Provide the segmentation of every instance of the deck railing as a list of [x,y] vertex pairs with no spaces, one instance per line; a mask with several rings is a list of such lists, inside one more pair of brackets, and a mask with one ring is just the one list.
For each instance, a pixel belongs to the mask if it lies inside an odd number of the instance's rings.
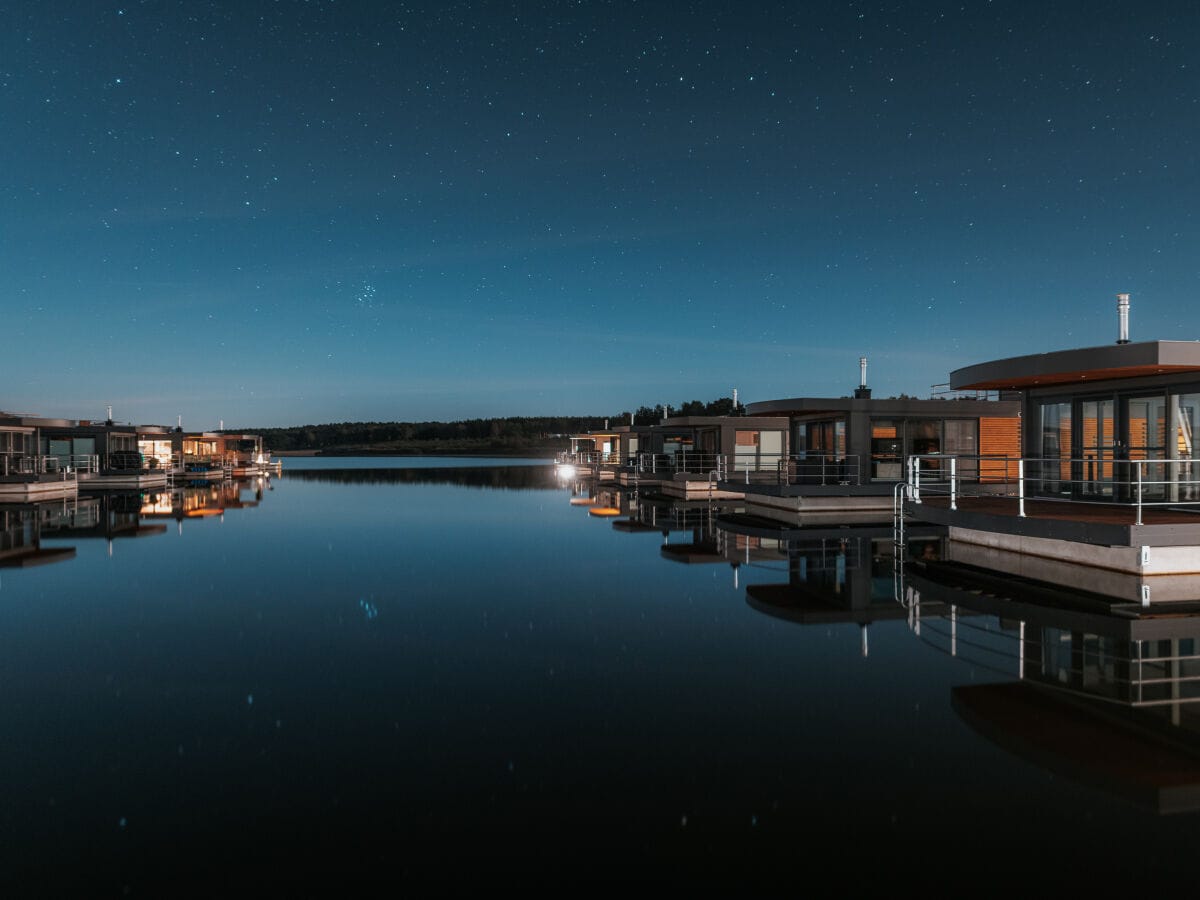
[[[52,455],[31,455],[11,453],[0,453],[0,477],[9,476],[31,476],[60,475],[65,479],[74,478],[78,469],[64,462],[62,458]],[[92,460],[96,457],[85,457]]]
[[620,453],[595,451],[560,451],[555,458],[556,465],[570,465],[586,467],[600,465],[620,465],[624,463]]
[[950,509],[957,509],[958,499],[974,496],[1007,497],[1017,499],[1019,516],[1026,516],[1025,503],[1027,498],[1072,503],[1097,503],[1133,507],[1136,511],[1136,524],[1143,525],[1143,510],[1147,507],[1200,508],[1200,459],[1117,459],[1092,455],[1081,458],[1028,458],[933,454],[909,457],[905,482],[910,496],[918,504],[923,493],[949,496]]
[[644,452],[638,454],[635,466],[639,474],[669,477],[679,473],[694,474],[719,480],[726,480],[730,473],[729,458],[721,454],[705,453],[697,453],[683,451],[675,453],[652,453]]
[[783,457],[777,464],[779,485],[857,485],[862,483],[858,456],[840,457],[830,454],[806,453]]

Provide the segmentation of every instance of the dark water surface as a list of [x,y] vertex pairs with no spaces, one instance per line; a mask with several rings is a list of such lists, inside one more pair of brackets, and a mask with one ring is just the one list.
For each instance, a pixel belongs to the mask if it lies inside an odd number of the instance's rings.
[[[75,547],[75,557],[35,568],[0,568],[0,850],[7,893],[168,895],[419,881],[560,890],[602,884],[896,890],[899,883],[942,891],[1189,879],[1200,816],[1163,807],[1200,808],[1192,731],[1163,720],[1163,742],[1147,748],[1120,702],[1092,711],[1081,685],[1068,715],[1018,684],[1019,633],[1042,641],[1024,671],[1053,681],[1062,646],[1118,700],[1128,683],[1107,684],[1121,639],[1085,638],[1083,627],[1025,624],[979,610],[930,606],[920,619],[897,601],[880,530],[814,537],[801,548],[713,525],[724,511],[624,501],[556,483],[550,466],[412,471],[365,465],[290,471],[281,478],[142,503],[105,499],[86,514],[42,516],[41,548]],[[1168,801],[1144,784],[1151,768],[1178,786]],[[984,684],[1018,688],[1000,698],[971,690]],[[622,516],[590,515],[610,503]]]

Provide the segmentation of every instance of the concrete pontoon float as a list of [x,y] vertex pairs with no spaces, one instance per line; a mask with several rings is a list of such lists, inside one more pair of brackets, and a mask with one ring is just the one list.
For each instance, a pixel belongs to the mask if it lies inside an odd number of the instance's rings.
[[[1200,458],[1193,442],[1200,433],[1200,342],[1160,341],[1129,343],[1127,335],[1127,295],[1118,295],[1123,310],[1118,344],[1016,357],[967,367],[951,373],[952,388],[1020,392],[1022,411],[1021,457],[1000,460],[972,454],[915,455],[907,463],[902,511],[916,519],[948,525],[953,553],[985,566],[1006,568],[1051,583],[1075,585],[1084,577],[1096,590],[1145,604],[1200,599]],[[986,469],[990,475],[984,491],[974,475]]]

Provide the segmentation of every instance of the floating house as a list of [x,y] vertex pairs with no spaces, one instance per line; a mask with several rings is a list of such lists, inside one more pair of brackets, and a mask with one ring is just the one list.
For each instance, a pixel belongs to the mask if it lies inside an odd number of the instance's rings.
[[203,481],[222,480],[233,472],[224,459],[224,441],[222,435],[214,432],[177,432],[173,440],[181,461],[183,478],[190,481]]
[[619,478],[623,484],[654,488],[665,495],[679,499],[742,499],[742,484],[764,477],[774,478],[788,452],[788,419],[776,416],[685,416],[665,418],[641,435],[640,450],[621,471]]
[[41,439],[38,426],[29,421],[29,417],[0,413],[0,502],[20,502],[76,496],[79,488],[75,469],[61,466],[60,459],[41,453]]
[[[1020,456],[1006,461],[1001,474],[993,462],[948,446],[942,450],[957,457],[953,467],[941,458],[935,471],[923,453],[907,471],[906,510],[912,518],[948,525],[952,541],[985,551],[992,564],[1056,583],[1073,584],[1087,573],[1121,600],[1133,593],[1144,603],[1200,598],[1200,468],[1193,441],[1200,428],[1200,341],[1128,341],[1128,295],[1118,295],[1119,324],[1117,344],[1015,357],[977,364],[951,373],[951,388],[1006,391],[1020,396]],[[990,465],[991,482],[985,492],[961,476]]]
[[168,479],[168,472],[158,467],[157,461],[143,456],[138,447],[138,434],[135,426],[118,424],[109,419],[99,424],[90,421],[40,420],[43,451],[49,456],[57,457],[63,467],[76,467],[83,488],[139,488],[164,486]]
[[980,392],[930,399],[901,398],[875,399],[866,383],[866,359],[860,359],[860,383],[853,396],[838,398],[801,397],[748,404],[747,411],[753,416],[781,416],[787,423],[790,452],[771,478],[748,479],[738,488],[744,492],[747,511],[791,525],[841,521],[862,524],[891,521],[895,491],[911,460],[921,458],[921,467],[934,473],[943,465],[939,458],[963,453],[978,461],[956,474],[977,484],[1003,478],[1006,459],[1020,456],[1020,403],[1006,394]]
[[160,486],[166,483],[168,473],[140,453],[136,428],[107,420],[102,423],[30,416],[0,415],[0,495],[38,499],[75,494],[79,488],[135,488]]
[[281,471],[281,461],[270,459],[270,452],[264,448],[262,435],[247,434],[221,433],[221,453],[231,472],[234,477],[245,477]]
[[568,474],[588,474],[602,480],[614,480],[621,468],[629,466],[641,450],[642,442],[653,426],[626,425],[609,428],[606,422],[606,428],[570,436],[570,450],[557,455],[556,462],[560,468],[569,466]]

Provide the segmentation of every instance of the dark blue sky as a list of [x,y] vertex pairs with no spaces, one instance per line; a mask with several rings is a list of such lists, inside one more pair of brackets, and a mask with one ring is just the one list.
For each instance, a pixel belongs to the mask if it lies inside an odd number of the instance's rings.
[[0,409],[97,418],[109,402],[119,420],[241,426],[349,420],[614,412],[644,404],[714,398],[738,387],[742,400],[845,393],[857,383],[857,357],[868,355],[876,394],[924,394],[953,368],[989,358],[1113,341],[1116,291],[1133,292],[1133,338],[1198,339],[1197,139],[1200,135],[1200,13],[1181,3],[487,3],[243,2],[10,3],[0,36],[0,284],[5,381]]

